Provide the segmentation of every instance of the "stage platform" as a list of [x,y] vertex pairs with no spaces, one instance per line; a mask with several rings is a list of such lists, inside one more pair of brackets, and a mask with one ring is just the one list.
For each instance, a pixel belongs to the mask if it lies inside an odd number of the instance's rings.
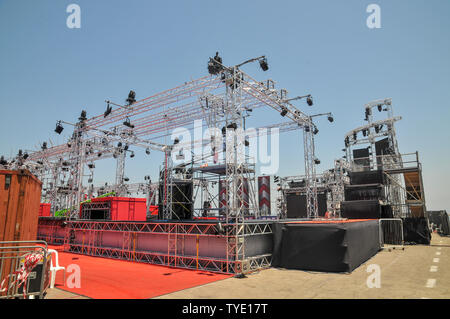
[[374,255],[380,250],[379,231],[379,220],[354,220],[318,221],[281,221],[273,225],[274,243],[272,262],[272,267],[313,271],[334,272],[351,272]]
[[236,258],[230,244],[235,241],[237,228],[242,226],[231,223],[227,224],[218,220],[156,221],[147,222],[74,220],[68,221],[52,218],[40,218],[38,237],[49,242],[64,244],[63,249],[67,252],[86,255],[141,262],[153,264],[231,274],[246,273],[272,266],[277,267],[317,271],[350,272],[375,254],[380,249],[379,236],[379,225],[377,220],[309,220],[305,219],[291,220],[247,220],[244,224],[244,236],[236,238],[243,242],[243,259]]
[[[169,221],[158,220],[145,222],[76,220],[67,221],[55,219],[41,218],[39,224],[38,238],[53,243],[64,243],[64,250],[68,252],[94,256],[142,262],[168,266],[232,274],[252,271],[269,267],[270,263],[273,243],[272,226],[273,222],[264,220],[247,220],[244,225],[207,220]],[[243,243],[243,251],[239,251],[245,258],[236,258],[236,250],[232,248],[237,239]],[[244,227],[245,236],[236,237],[238,227]],[[59,234],[65,234],[63,240]]]

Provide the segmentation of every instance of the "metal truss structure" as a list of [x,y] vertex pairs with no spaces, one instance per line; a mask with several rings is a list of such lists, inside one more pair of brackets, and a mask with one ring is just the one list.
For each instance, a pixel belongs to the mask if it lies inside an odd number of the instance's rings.
[[[83,254],[158,264],[169,266],[196,269],[224,273],[236,273],[249,272],[270,266],[271,254],[255,255],[241,259],[233,259],[225,258],[225,250],[223,245],[222,257],[215,257],[217,252],[211,255],[198,253],[199,242],[210,241],[212,245],[217,239],[227,241],[229,237],[234,238],[239,231],[237,224],[202,223],[170,222],[105,222],[80,220],[67,222],[67,234],[64,245],[71,252]],[[245,234],[244,241],[253,236],[268,235],[272,233],[272,224],[268,222],[250,222],[245,224]],[[104,245],[104,240],[112,235],[123,238],[121,246]],[[192,245],[196,245],[197,254],[191,254],[187,251],[194,251]],[[167,250],[163,251],[160,243],[165,241]],[[149,240],[153,234],[157,239]],[[151,246],[152,241],[155,246]]]
[[[88,119],[84,110],[76,124],[60,121],[57,125],[65,124],[74,126],[73,134],[67,143],[30,153],[27,159],[18,158],[17,163],[29,169],[45,182],[43,201],[52,203],[52,213],[61,212],[69,219],[78,219],[81,202],[102,188],[85,185],[85,179],[92,183],[96,160],[114,157],[117,161],[115,182],[111,185],[102,187],[104,191],[114,192],[118,196],[128,195],[132,192],[125,176],[126,154],[134,155],[133,148],[145,148],[148,155],[150,149],[164,153],[164,161],[159,183],[162,187],[162,217],[167,220],[175,219],[173,192],[176,185],[176,168],[172,159],[178,150],[202,148],[207,144],[211,145],[212,152],[207,158],[214,159],[215,164],[225,166],[222,177],[228,198],[222,209],[226,224],[235,226],[227,229],[227,268],[236,261],[240,266],[246,257],[243,239],[246,235],[246,216],[260,217],[256,196],[254,158],[246,153],[247,141],[244,136],[255,134],[259,129],[249,133],[245,130],[245,119],[254,109],[271,109],[288,121],[279,124],[269,125],[263,128],[277,128],[284,132],[302,128],[308,217],[318,218],[315,145],[313,140],[317,129],[311,118],[289,102],[286,89],[276,90],[274,80],[258,81],[240,69],[242,65],[265,57],[259,57],[232,67],[222,66],[221,71],[214,75],[202,77],[179,86],[137,101],[129,95],[128,104],[122,105],[107,101],[107,111],[103,114]],[[183,128],[193,132],[195,120],[202,120],[202,127],[217,130],[219,134],[211,136],[211,140],[177,141],[170,145],[164,142],[174,129]],[[177,248],[176,232],[169,231],[169,257]],[[205,160],[203,156],[194,158],[191,163],[192,168],[205,166]],[[148,199],[158,186],[145,188]],[[196,184],[204,188],[205,180],[197,180]],[[248,264],[250,268],[259,262],[253,261]],[[219,152],[225,154],[220,160]],[[111,105],[118,106],[114,110]]]
[[[426,210],[421,171],[421,165],[418,157],[418,153],[400,154],[394,123],[401,120],[401,116],[393,116],[392,100],[388,98],[371,102],[365,105],[365,120],[369,123],[365,125],[352,130],[345,135],[345,144],[346,158],[350,165],[352,171],[382,170],[386,181],[385,185],[387,197],[383,204],[391,206],[395,217],[422,216]],[[367,145],[368,157],[361,156],[355,157],[352,149],[356,146]],[[374,115],[376,108],[380,112],[387,112],[387,118],[385,119],[374,121]],[[382,139],[385,139],[387,146],[383,149],[381,146],[377,151],[377,143],[383,142]]]
[[[325,171],[321,174],[316,174],[315,183],[316,181],[316,195],[322,192],[326,192],[327,196],[327,211],[330,213],[329,218],[341,218],[340,205],[343,200],[344,202],[344,186],[350,182],[347,174],[350,170],[350,165],[343,159],[339,159],[334,161],[334,168]],[[287,196],[290,194],[297,194],[306,195],[308,187],[306,181],[308,176],[304,175],[300,175],[296,176],[287,176],[279,178],[279,216],[282,220],[287,217]]]

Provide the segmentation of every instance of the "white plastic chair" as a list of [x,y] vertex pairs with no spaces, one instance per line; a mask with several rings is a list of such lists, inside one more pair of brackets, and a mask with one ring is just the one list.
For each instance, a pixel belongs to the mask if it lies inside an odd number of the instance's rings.
[[57,251],[52,249],[48,249],[48,252],[55,255],[55,265],[53,265],[53,256],[51,256],[51,265],[50,269],[51,275],[51,279],[50,288],[54,288],[55,281],[56,279],[56,275],[57,271],[62,270],[64,271],[64,282],[65,284],[66,272],[65,267],[59,266],[58,257],[58,253]]

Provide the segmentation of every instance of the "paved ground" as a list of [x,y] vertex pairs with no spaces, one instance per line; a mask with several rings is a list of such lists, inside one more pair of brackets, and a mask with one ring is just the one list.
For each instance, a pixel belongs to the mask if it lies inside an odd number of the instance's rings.
[[[201,286],[184,290],[158,297],[159,298],[189,299],[204,298],[256,298],[351,298],[386,298],[390,299],[405,298],[450,298],[450,238],[433,235],[431,246],[406,246],[404,250],[385,250],[380,252],[350,274],[314,273],[295,270],[269,269],[253,274],[243,279],[231,278]],[[369,265],[378,265],[380,270],[380,288],[368,288],[367,283],[368,278],[372,273],[367,272]],[[76,295],[57,289],[51,289],[48,294],[47,298],[83,298]]]

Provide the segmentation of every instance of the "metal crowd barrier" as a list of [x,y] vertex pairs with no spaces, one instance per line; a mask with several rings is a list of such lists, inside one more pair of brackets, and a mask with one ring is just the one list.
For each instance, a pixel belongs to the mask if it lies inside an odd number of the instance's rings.
[[50,284],[50,270],[51,256],[48,252],[48,247],[46,241],[0,241],[0,299],[36,299],[34,298],[43,299]]
[[404,242],[403,231],[403,223],[402,219],[398,218],[385,218],[383,219],[379,219],[379,229],[380,247],[384,247],[386,245],[399,246],[403,247]]

